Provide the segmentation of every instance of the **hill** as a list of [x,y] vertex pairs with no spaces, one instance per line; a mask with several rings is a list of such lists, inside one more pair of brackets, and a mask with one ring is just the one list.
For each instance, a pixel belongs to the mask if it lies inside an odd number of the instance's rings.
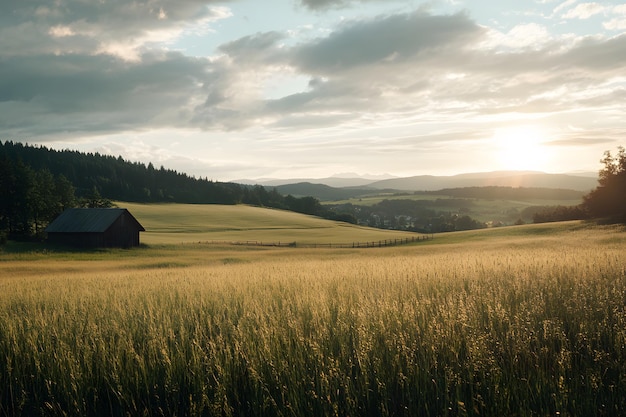
[[[280,185],[275,187],[277,192],[285,195],[290,194],[297,197],[310,196],[318,199],[321,201],[333,201],[360,197],[365,195],[378,194],[383,190],[367,187],[334,187],[324,184],[318,184],[307,182],[300,182],[300,183]],[[396,190],[384,190],[389,192],[393,192]]]
[[385,180],[369,183],[369,187],[380,189],[392,189],[414,191],[432,191],[447,188],[480,187],[493,186],[568,189],[585,192],[592,190],[597,184],[597,178],[564,174],[550,174],[539,172],[530,172],[501,171],[485,173],[471,173],[452,176],[431,176],[427,175]]
[[530,171],[497,171],[491,172],[468,173],[451,176],[440,176],[426,175],[398,178],[387,178],[380,180],[376,180],[365,178],[339,178],[335,177],[312,179],[277,179],[241,180],[240,183],[249,184],[257,184],[269,187],[278,187],[293,186],[299,184],[307,184],[324,185],[337,188],[354,188],[366,190],[374,189],[381,190],[387,189],[403,191],[432,191],[447,188],[456,188],[494,186],[540,188],[570,189],[578,191],[587,192],[595,188],[597,184],[597,174],[586,173],[566,174],[553,174]]
[[390,198],[413,198],[419,196],[423,197],[431,195],[483,199],[526,199],[549,200],[581,200],[585,192],[572,189],[552,188],[526,187],[498,186],[472,186],[456,188],[445,188],[432,191],[403,191],[395,189],[380,189],[372,187],[353,187],[337,188],[322,184],[315,184],[306,182],[278,186],[274,188],[278,193],[286,195],[290,194],[297,197],[306,196],[311,196],[323,202],[335,202],[346,200],[375,197]]
[[234,242],[256,241],[261,242],[297,242],[303,244],[315,244],[367,242],[416,236],[416,234],[363,227],[288,211],[240,205],[233,206],[221,205],[163,204],[143,204],[119,202],[120,207],[128,208],[137,219],[147,230],[141,234],[141,242],[148,244],[175,244],[187,242],[223,241]]
[[326,178],[301,178],[279,179],[245,179],[235,180],[231,182],[242,184],[251,185],[261,185],[267,187],[278,187],[286,185],[301,183],[305,183],[320,184],[338,188],[351,187],[365,187],[374,182],[379,181],[379,180],[364,178],[348,178],[328,177]]

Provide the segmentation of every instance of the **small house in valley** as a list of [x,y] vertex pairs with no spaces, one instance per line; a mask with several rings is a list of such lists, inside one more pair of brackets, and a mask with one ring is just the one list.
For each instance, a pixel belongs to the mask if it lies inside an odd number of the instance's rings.
[[72,208],[64,211],[45,229],[49,242],[66,245],[81,247],[120,247],[125,248],[139,246],[140,240],[139,235],[141,231],[145,231],[144,227],[139,223],[127,209],[121,208]]

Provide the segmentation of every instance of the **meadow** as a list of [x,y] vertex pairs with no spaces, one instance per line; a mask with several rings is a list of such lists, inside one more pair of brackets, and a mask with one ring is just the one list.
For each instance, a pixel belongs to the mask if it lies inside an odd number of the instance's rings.
[[415,234],[363,227],[282,210],[262,208],[243,205],[153,204],[120,203],[119,207],[127,208],[146,227],[146,232],[142,233],[141,241],[150,244],[171,244],[196,242],[245,242],[250,241],[270,243],[294,243],[302,245],[323,244],[350,244],[354,242],[368,242],[403,238],[415,236]]
[[[626,416],[626,232],[623,226],[602,226],[570,222],[444,234],[429,241],[389,248],[337,249],[269,248],[196,243],[154,243],[136,249],[70,252],[42,249],[0,253],[0,415],[80,416],[84,415],[211,416],[555,416]],[[332,238],[334,227],[327,227],[325,236]]]

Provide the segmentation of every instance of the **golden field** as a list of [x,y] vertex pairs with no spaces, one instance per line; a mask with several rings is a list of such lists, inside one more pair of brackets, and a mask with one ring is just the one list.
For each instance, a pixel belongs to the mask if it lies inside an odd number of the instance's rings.
[[[151,243],[138,249],[61,252],[53,250],[7,251],[0,254],[0,415],[356,416],[505,415],[625,415],[626,405],[626,234],[623,227],[598,226],[572,222],[435,235],[434,240],[390,248],[342,249],[272,248],[190,243]],[[136,208],[130,209],[145,226],[158,223],[141,216]],[[333,227],[326,226],[326,235],[332,240]]]

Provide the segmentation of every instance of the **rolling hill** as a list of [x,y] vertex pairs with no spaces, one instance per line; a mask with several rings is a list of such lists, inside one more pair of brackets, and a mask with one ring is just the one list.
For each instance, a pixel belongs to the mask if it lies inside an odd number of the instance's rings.
[[[301,182],[299,183],[281,185],[274,188],[281,194],[286,195],[290,194],[297,197],[311,196],[323,201],[334,201],[360,197],[365,195],[378,194],[383,190],[363,186],[359,187],[334,187],[324,184],[317,184],[309,182]],[[385,190],[392,193],[395,190]]]
[[412,237],[418,234],[370,228],[332,221],[288,211],[255,207],[244,205],[231,206],[227,205],[161,204],[146,204],[118,202],[119,207],[127,208],[146,229],[141,235],[142,244],[173,244],[214,241],[239,242],[253,241],[264,242],[297,242],[301,244],[348,244],[354,242],[365,242]]
[[[440,176],[426,175],[378,180],[370,180],[363,178],[338,178],[334,177],[314,179],[251,180],[240,180],[245,184],[257,184],[269,187],[276,187],[281,193],[283,189],[295,195],[311,195],[323,199],[328,195],[328,200],[336,199],[336,195],[330,196],[330,190],[319,187],[313,192],[305,193],[299,189],[306,186],[312,189],[308,184],[323,185],[335,188],[351,190],[352,195],[345,194],[344,198],[354,197],[358,192],[365,194],[373,190],[424,191],[434,191],[446,188],[497,186],[539,188],[567,189],[588,192],[597,186],[597,177],[589,174],[553,174],[530,171],[498,171],[494,172],[468,173],[451,176]],[[298,184],[301,188],[293,188]]]
[[432,191],[444,188],[479,187],[488,186],[499,186],[568,189],[587,192],[597,187],[597,178],[564,174],[552,174],[536,172],[497,171],[499,172],[461,174],[453,176],[419,176],[378,181],[367,185],[370,187],[380,189],[392,189],[412,191]]

